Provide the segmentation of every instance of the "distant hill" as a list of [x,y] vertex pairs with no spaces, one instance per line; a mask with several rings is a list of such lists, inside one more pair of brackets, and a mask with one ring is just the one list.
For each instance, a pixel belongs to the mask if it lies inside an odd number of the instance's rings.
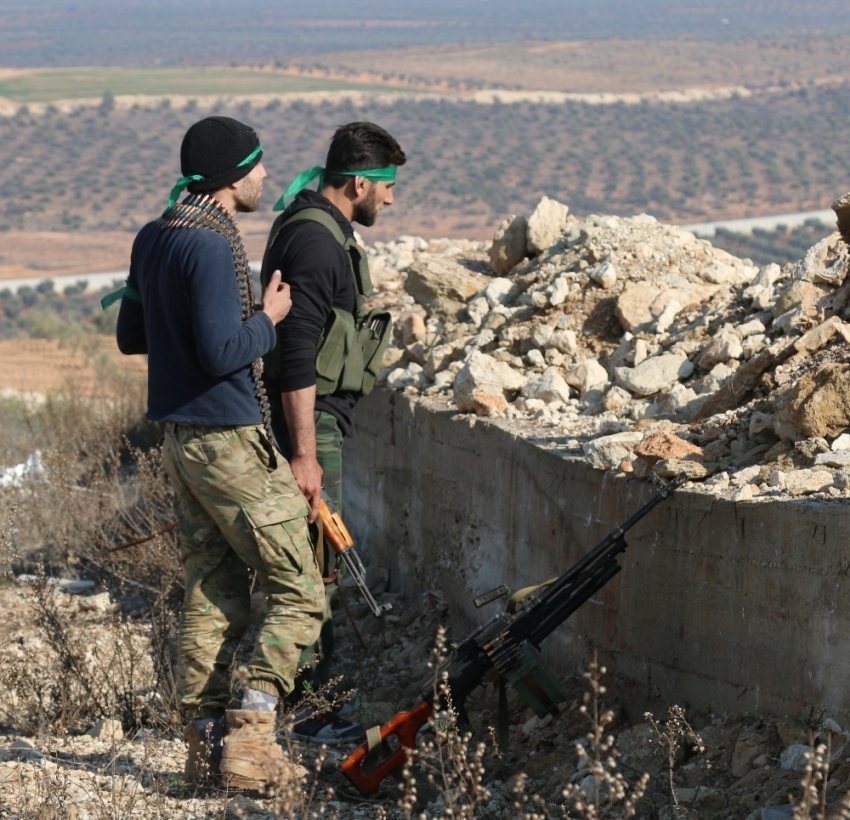
[[0,66],[114,65],[168,65],[215,62],[284,60],[307,54],[444,43],[534,39],[569,39],[623,37],[684,37],[723,40],[850,34],[850,5],[844,0],[593,0],[391,0],[351,0],[343,5],[335,0],[313,0],[308,5],[298,0],[149,0],[79,0],[72,4],[59,0],[1,0],[0,5]]

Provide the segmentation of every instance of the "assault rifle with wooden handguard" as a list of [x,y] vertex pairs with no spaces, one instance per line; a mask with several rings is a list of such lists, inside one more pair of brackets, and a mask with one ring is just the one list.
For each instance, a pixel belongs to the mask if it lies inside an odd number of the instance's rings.
[[366,579],[366,571],[354,547],[354,541],[340,515],[327,498],[323,497],[320,503],[319,514],[322,524],[323,537],[347,569],[373,613],[380,618],[391,608],[391,604],[378,604],[369,590]]
[[[452,645],[449,655],[436,673],[438,682],[444,680],[460,725],[470,725],[464,706],[466,699],[481,683],[487,673],[495,669],[541,717],[558,711],[558,704],[565,699],[555,680],[541,663],[537,650],[544,639],[615,576],[622,569],[616,558],[627,549],[625,533],[676,490],[688,478],[682,474],[667,484],[657,479],[658,493],[623,524],[616,528],[595,547],[562,575],[537,587],[514,593],[508,611],[495,616],[458,645]],[[343,762],[341,770],[363,795],[374,794],[385,777],[405,764],[410,750],[415,750],[417,732],[439,712],[449,706],[445,696],[436,692],[433,682],[423,689],[420,703],[411,710],[399,713],[383,726],[367,732],[367,741]],[[482,606],[504,596],[509,588],[502,586],[475,599],[476,606]],[[391,750],[387,741],[391,736],[397,740],[397,748]],[[385,749],[388,755],[375,762]]]

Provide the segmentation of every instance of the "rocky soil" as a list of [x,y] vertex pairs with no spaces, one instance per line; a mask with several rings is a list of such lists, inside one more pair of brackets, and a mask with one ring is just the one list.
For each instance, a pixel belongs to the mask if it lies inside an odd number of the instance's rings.
[[[544,197],[530,217],[511,216],[502,223],[491,244],[406,237],[369,248],[378,288],[372,302],[390,307],[398,318],[395,341],[386,354],[380,380],[392,389],[436,398],[458,413],[473,413],[522,430],[531,438],[559,439],[570,456],[586,458],[595,468],[646,478],[651,470],[666,478],[685,471],[696,489],[742,502],[807,495],[823,499],[846,498],[850,489],[850,403],[845,399],[850,384],[848,247],[838,232],[818,243],[797,264],[756,266],[716,248],[679,227],[660,224],[653,217],[571,216],[566,206]],[[843,225],[850,203],[842,199],[835,207]]]
[[[747,715],[686,714],[702,748],[681,724],[675,733],[663,707],[657,709],[658,729],[681,747],[670,756],[669,744],[640,713],[631,714],[632,693],[622,683],[612,679],[602,698],[611,710],[611,728],[619,754],[615,768],[632,787],[645,772],[650,775],[646,793],[638,805],[638,818],[689,816],[701,820],[718,817],[769,820],[790,816],[789,794],[797,801],[812,742],[831,742],[826,788],[828,803],[835,806],[850,787],[850,735],[823,714],[804,720],[757,719]],[[4,686],[0,727],[0,817],[114,818],[289,817],[306,806],[283,805],[256,795],[233,795],[220,790],[191,790],[182,780],[185,746],[179,738],[151,729],[133,730],[106,714],[86,731],[31,724],[33,713]],[[561,816],[566,785],[588,792],[595,782],[577,746],[588,747],[589,718],[580,711],[589,682],[579,676],[561,683],[567,697],[561,716],[540,719],[510,692],[510,743],[498,758],[491,729],[496,723],[497,696],[491,683],[472,699],[470,713],[476,735],[488,748],[484,756],[486,794],[476,815],[486,819],[516,817],[517,783],[552,816]],[[394,605],[390,614],[379,622],[348,588],[346,598],[351,617],[337,609],[340,644],[346,648],[338,670],[352,692],[353,713],[367,725],[384,721],[401,709],[412,707],[430,674],[428,664],[438,626],[449,618],[447,607],[438,591],[428,591],[416,602],[385,592],[386,580],[376,573],[372,589],[382,602]],[[0,671],[8,685],[8,674],[25,662],[31,687],[42,690],[69,673],[58,667],[44,635],[33,627],[30,585],[21,583],[0,589],[8,639],[0,650]],[[375,802],[360,801],[337,769],[349,748],[331,748],[321,761],[314,746],[302,745],[297,751],[310,768],[318,771],[318,794],[312,806],[351,820],[375,816],[379,805],[392,817],[400,816],[398,786],[389,781]],[[60,619],[72,634],[85,635],[91,646],[108,655],[128,634],[108,593],[86,589],[74,596],[74,586],[58,591]],[[448,805],[461,798],[456,789],[446,789],[440,775],[429,785],[425,766],[414,768],[419,793],[415,813],[431,817],[445,816]],[[132,642],[142,656],[150,654],[148,623],[132,620]],[[141,677],[137,695],[148,697],[149,678]],[[426,755],[431,772],[437,760]]]

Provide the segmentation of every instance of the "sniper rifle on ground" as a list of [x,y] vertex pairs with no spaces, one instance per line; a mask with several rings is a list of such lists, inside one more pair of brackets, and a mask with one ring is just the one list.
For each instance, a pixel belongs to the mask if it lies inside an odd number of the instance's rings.
[[[556,682],[541,663],[537,651],[542,641],[621,570],[616,557],[627,549],[625,533],[680,486],[688,478],[683,473],[666,485],[658,479],[659,492],[622,525],[616,528],[592,550],[561,576],[539,586],[517,592],[510,599],[508,611],[495,616],[458,645],[452,645],[449,656],[437,671],[436,681],[448,684],[443,689],[452,698],[449,705],[446,694],[438,693],[433,683],[423,690],[420,703],[411,710],[399,713],[383,726],[368,731],[366,742],[342,762],[342,771],[364,796],[375,793],[383,779],[406,762],[415,745],[417,732],[441,710],[450,706],[456,711],[459,725],[470,725],[464,706],[466,699],[481,683],[487,673],[494,668],[541,717],[556,712],[564,697]],[[509,588],[502,586],[475,599],[474,603],[479,607],[506,595]],[[386,740],[394,736],[399,746],[390,752]],[[500,701],[506,704],[503,687],[500,692]],[[390,753],[374,763],[386,750]]]

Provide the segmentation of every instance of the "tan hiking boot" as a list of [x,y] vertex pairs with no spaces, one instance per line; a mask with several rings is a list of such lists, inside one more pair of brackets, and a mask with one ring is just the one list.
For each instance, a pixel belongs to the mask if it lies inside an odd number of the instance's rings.
[[188,754],[184,770],[184,781],[196,785],[208,785],[215,781],[219,774],[219,762],[221,755],[221,725],[214,727],[210,725],[205,734],[201,734],[195,722],[190,722],[184,729],[184,738],[188,744]]
[[240,790],[263,791],[301,781],[307,774],[307,770],[291,761],[277,742],[275,734],[275,713],[255,710],[228,710],[226,714],[227,734],[225,738],[220,770],[230,789]]

